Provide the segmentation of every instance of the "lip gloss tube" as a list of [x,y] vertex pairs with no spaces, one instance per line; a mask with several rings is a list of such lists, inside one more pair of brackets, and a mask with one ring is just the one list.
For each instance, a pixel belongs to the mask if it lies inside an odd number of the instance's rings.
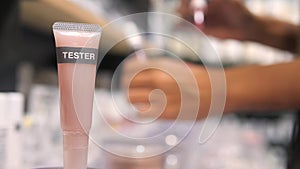
[[192,0],[191,3],[191,7],[193,8],[193,12],[194,16],[193,17],[195,25],[200,29],[203,29],[204,27],[204,11],[203,11],[206,5],[207,5],[207,1],[205,0]]
[[100,26],[93,24],[62,22],[57,22],[53,24],[53,30],[56,46],[56,51],[58,67],[58,74],[60,97],[60,119],[63,135],[64,169],[87,169],[87,162],[89,131],[91,127],[92,117],[93,100],[95,84],[97,59],[98,53],[98,48],[101,35],[101,30]]

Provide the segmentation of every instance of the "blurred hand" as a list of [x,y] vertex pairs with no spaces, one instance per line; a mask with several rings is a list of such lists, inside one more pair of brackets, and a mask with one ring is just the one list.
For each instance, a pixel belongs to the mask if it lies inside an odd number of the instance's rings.
[[[187,64],[183,62],[173,59],[160,58],[160,59],[149,60],[142,64],[138,60],[134,59],[130,60],[125,66],[124,70],[123,83],[128,89],[128,99],[139,111],[141,116],[146,117],[151,117],[171,119],[187,119],[206,118],[210,105],[211,92],[210,83],[207,71],[203,67],[191,64]],[[201,103],[199,108],[200,100],[199,93],[201,93]]]
[[193,9],[191,5],[190,4],[191,0],[181,0],[181,2],[177,10],[180,15],[185,19],[188,20],[188,21],[193,23],[194,22],[193,19]]
[[[249,29],[252,29],[252,24],[254,20],[255,16],[247,9],[241,1],[237,0],[210,0],[207,6],[204,10],[204,28],[201,30],[206,34],[221,38],[231,38],[241,40],[247,39]],[[193,14],[193,10],[189,3],[190,0],[182,0],[181,7],[180,5],[179,11],[184,18],[192,22]]]
[[246,39],[247,35],[247,30],[251,29],[251,24],[253,21],[254,17],[250,11],[245,7],[241,1],[237,0],[212,0],[210,2],[205,10],[205,26],[203,30],[204,33],[215,36],[221,38],[232,38],[240,40]]

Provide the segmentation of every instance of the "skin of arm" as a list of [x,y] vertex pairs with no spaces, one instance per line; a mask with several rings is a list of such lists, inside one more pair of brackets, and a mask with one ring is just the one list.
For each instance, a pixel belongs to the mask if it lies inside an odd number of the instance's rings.
[[249,29],[246,33],[245,39],[248,40],[257,42],[261,43],[294,53],[298,53],[298,48],[300,44],[300,25],[294,25],[290,23],[278,20],[271,18],[255,16],[252,25],[253,26],[249,25]]
[[287,63],[278,64],[267,66],[252,66],[236,68],[232,68],[225,71],[227,80],[227,100],[226,107],[227,112],[232,111],[249,111],[272,110],[299,109],[300,107],[300,78],[299,74],[300,70],[300,59],[296,59],[295,61]]
[[[229,68],[225,70],[227,88],[226,95],[226,102],[224,112],[226,114],[235,112],[252,111],[277,110],[294,109],[300,109],[300,78],[299,74],[300,70],[300,58],[292,62],[265,66],[256,66],[258,65],[233,68]],[[177,118],[180,107],[181,100],[177,82],[162,71],[154,70],[147,70],[147,71],[139,73],[131,82],[128,95],[132,104],[137,104],[144,103],[144,105],[149,105],[149,95],[152,89],[160,89],[164,91],[168,100],[165,108],[160,117],[160,118],[171,119],[175,119]],[[200,95],[200,104],[197,118],[202,119],[206,117],[211,106],[211,84],[206,69],[200,65],[189,64],[189,66],[192,71],[197,82]],[[140,108],[142,113],[146,108]]]

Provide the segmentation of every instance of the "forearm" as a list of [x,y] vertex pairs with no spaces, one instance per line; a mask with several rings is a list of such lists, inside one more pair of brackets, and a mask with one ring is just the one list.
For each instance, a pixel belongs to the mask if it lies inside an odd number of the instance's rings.
[[249,40],[261,43],[278,48],[280,49],[289,51],[295,53],[299,52],[300,38],[300,25],[294,25],[290,23],[277,20],[270,18],[254,16],[253,21],[249,27],[250,28],[247,35],[248,39]]
[[300,70],[300,59],[294,62],[275,65],[269,66],[251,66],[243,68],[235,68],[226,70],[227,86],[227,94],[226,111],[229,112],[252,111],[269,110],[296,109],[300,108],[300,78],[299,74]]

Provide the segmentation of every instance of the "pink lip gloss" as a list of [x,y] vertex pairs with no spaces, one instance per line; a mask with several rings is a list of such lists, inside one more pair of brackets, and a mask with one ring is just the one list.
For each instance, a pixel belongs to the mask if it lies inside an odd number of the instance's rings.
[[101,34],[101,28],[95,24],[74,23],[64,22],[57,22],[53,24],[53,29],[56,45],[56,51],[58,67],[58,73],[60,96],[60,116],[61,126],[63,133],[64,169],[87,169],[88,139],[89,131],[91,127],[92,115],[93,100],[95,84],[96,70],[99,43]]

